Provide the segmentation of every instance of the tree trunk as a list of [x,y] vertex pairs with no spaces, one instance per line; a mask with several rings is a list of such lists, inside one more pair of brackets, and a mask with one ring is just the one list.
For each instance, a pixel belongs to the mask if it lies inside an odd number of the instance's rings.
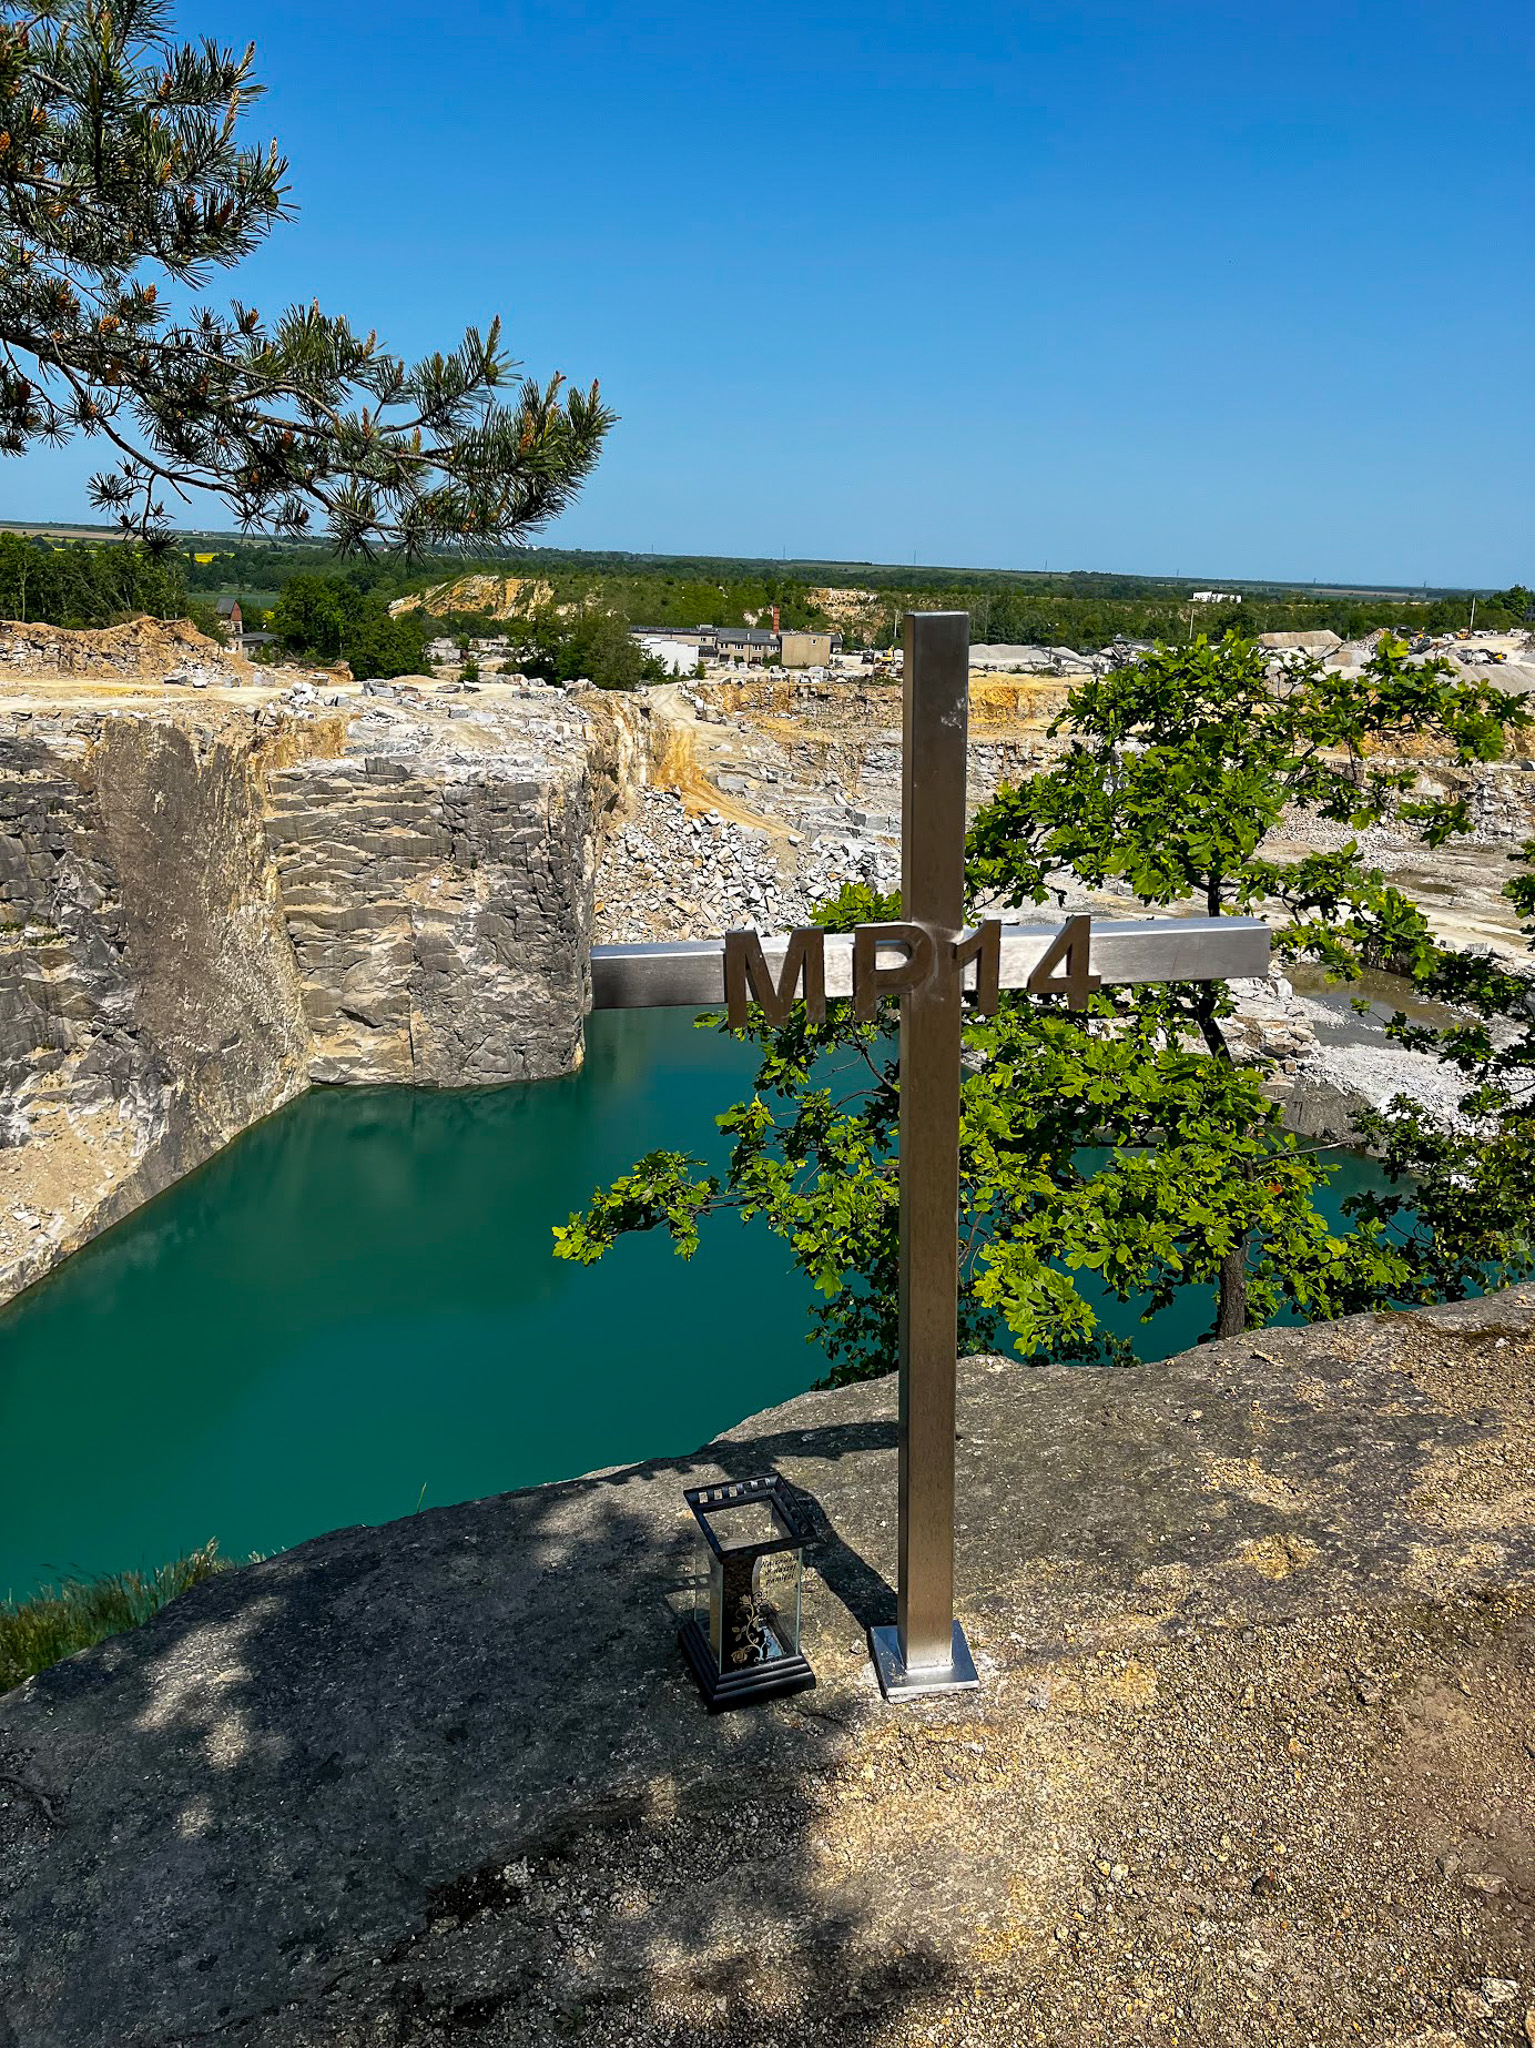
[[1219,1303],[1216,1336],[1222,1338],[1242,1334],[1246,1326],[1247,1293],[1246,1254],[1247,1241],[1245,1236],[1222,1258],[1219,1275]]
[[[1246,1327],[1247,1313],[1246,1235],[1244,1234],[1221,1259],[1219,1270],[1219,1300],[1216,1335],[1221,1338],[1242,1334]],[[1231,1053],[1214,1012],[1213,995],[1201,988],[1197,1011],[1202,1035],[1211,1056],[1234,1065]],[[1218,902],[1211,914],[1218,914]]]

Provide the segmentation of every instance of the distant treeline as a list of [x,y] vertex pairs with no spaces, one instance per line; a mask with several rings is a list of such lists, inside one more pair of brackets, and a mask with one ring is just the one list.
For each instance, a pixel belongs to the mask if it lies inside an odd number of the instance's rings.
[[162,617],[185,616],[189,606],[183,562],[173,553],[155,555],[125,543],[55,543],[8,533],[0,535],[0,617],[77,628],[111,626],[142,612]]
[[[329,547],[320,543],[272,544],[257,541],[189,549],[182,557],[188,588],[195,592],[239,597],[243,591],[282,589],[294,575],[324,575],[339,578],[355,591],[380,595],[387,600],[460,573],[466,568],[444,563],[431,568],[382,558],[355,557],[341,562]],[[504,574],[510,571],[511,564],[497,564]]]
[[[1281,594],[1245,596],[1240,604],[1192,604],[1186,592],[1162,590],[1154,597],[1025,590],[1013,586],[962,592],[948,587],[907,585],[879,591],[872,603],[825,610],[810,594],[819,587],[772,574],[721,580],[665,575],[572,573],[545,569],[556,606],[596,603],[636,626],[673,627],[767,625],[775,603],[783,629],[830,628],[841,632],[848,647],[890,647],[900,639],[902,614],[909,609],[965,609],[971,617],[971,640],[1094,649],[1122,639],[1179,642],[1198,632],[1215,638],[1231,629],[1249,637],[1265,632],[1329,629],[1351,639],[1385,625],[1413,632],[1440,632],[1468,625],[1471,600],[1460,595],[1420,598]],[[1535,603],[1528,591],[1519,590],[1477,598],[1476,621],[1490,628],[1521,625]],[[449,630],[483,631],[471,616],[454,614]]]
[[[475,635],[500,629],[482,615],[459,613],[433,621],[387,621],[389,600],[476,572],[536,578],[549,586],[556,612],[598,611],[631,626],[677,627],[767,625],[776,604],[781,627],[839,629],[849,647],[893,645],[906,609],[967,609],[974,640],[1099,648],[1117,639],[1179,641],[1191,635],[1329,629],[1351,639],[1382,625],[1435,633],[1470,623],[1471,592],[1356,593],[1241,583],[1242,603],[1194,605],[1185,583],[1108,573],[905,568],[874,564],[643,556],[619,552],[530,549],[475,561],[449,555],[417,563],[362,559],[339,562],[322,543],[212,542],[155,556],[123,543],[62,542],[0,534],[0,614],[69,625],[106,625],[139,612],[188,613],[210,626],[215,595],[244,596],[247,628],[264,623],[252,599],[295,588],[270,621],[287,651],[334,659],[340,641],[362,662],[388,670],[419,659],[425,630]],[[1530,590],[1477,594],[1476,623],[1493,629],[1527,623],[1535,609]],[[819,594],[827,589],[867,595],[824,605]]]
[[[1379,627],[1401,627],[1413,633],[1452,631],[1469,624],[1470,599],[1458,596],[1416,600],[1397,597],[1292,596],[1246,597],[1241,603],[1193,604],[1186,596],[1156,601],[1026,594],[1005,591],[966,599],[973,641],[1064,646],[1082,650],[1106,646],[1118,638],[1175,643],[1200,633],[1214,639],[1232,630],[1246,637],[1277,631],[1333,630],[1345,639],[1357,638]],[[954,605],[953,593],[911,589],[892,596],[887,614],[866,640],[877,646],[892,645],[899,636],[901,611]],[[1476,600],[1476,623],[1491,630],[1524,624],[1535,605],[1531,592],[1519,588]]]
[[[857,582],[849,580],[849,565],[665,561],[607,555],[577,556],[537,549],[486,569],[539,578],[550,586],[556,606],[597,604],[636,626],[673,627],[767,625],[776,604],[783,629],[838,629],[849,646],[889,647],[899,640],[903,612],[914,609],[965,609],[970,613],[972,640],[1096,648],[1123,639],[1180,641],[1199,631],[1215,637],[1229,629],[1245,634],[1327,628],[1352,639],[1383,625],[1440,633],[1469,624],[1472,597],[1459,593],[1361,595],[1340,592],[1245,588],[1240,604],[1193,604],[1186,587],[1150,579],[1079,574],[1048,577],[999,572],[944,572],[943,580],[918,581],[908,572],[881,570]],[[1530,591],[1516,589],[1476,597],[1476,623],[1492,628],[1524,624],[1535,604]],[[818,594],[826,589],[872,593],[864,602],[835,601],[828,611]],[[417,573],[412,587],[425,588],[442,577]],[[455,628],[475,630],[466,617]]]
[[[1046,595],[1174,601],[1191,589],[1190,578],[1139,576],[1120,572],[1020,570],[764,558],[727,558],[638,555],[630,552],[530,548],[491,566],[504,570],[551,575],[562,571],[627,578],[667,578],[719,583],[748,578],[790,586],[856,588],[903,593],[916,589],[945,592],[1015,590]],[[1258,579],[1207,578],[1219,588],[1266,597],[1292,598],[1314,595],[1318,600],[1376,593],[1320,588],[1308,592],[1293,586]],[[1463,595],[1457,590],[1436,588],[1423,591],[1424,598]]]
[[[1188,581],[1105,572],[928,568],[842,562],[640,555],[619,551],[532,548],[474,560],[453,556],[425,562],[357,561],[338,564],[319,543],[276,545],[255,542],[228,545],[205,564],[188,558],[191,590],[236,595],[243,589],[279,589],[293,573],[339,573],[353,588],[389,599],[476,572],[539,578],[551,585],[556,603],[597,602],[638,626],[736,626],[764,621],[776,601],[783,627],[841,627],[853,643],[889,644],[904,609],[924,607],[969,609],[975,638],[1086,646],[1102,645],[1116,637],[1182,639],[1190,628]],[[1329,627],[1351,637],[1379,625],[1399,623],[1437,632],[1468,623],[1471,592],[1442,590],[1379,594],[1224,580],[1218,586],[1242,593],[1239,607],[1200,606],[1193,615],[1196,629],[1219,631],[1228,621],[1251,633]],[[826,588],[874,593],[857,621],[840,606],[834,620],[810,600],[809,592]],[[1491,626],[1520,622],[1495,594],[1479,593],[1477,619]]]

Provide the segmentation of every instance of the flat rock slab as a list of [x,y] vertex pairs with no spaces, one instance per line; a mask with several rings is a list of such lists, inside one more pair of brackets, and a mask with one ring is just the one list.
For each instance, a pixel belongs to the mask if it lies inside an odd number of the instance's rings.
[[[338,1533],[202,1585],[141,1630],[67,1662],[0,1700],[0,2048],[151,2048],[222,2040],[268,2048],[438,2048],[454,2043],[1350,2042],[1521,2042],[1535,1993],[1535,1287],[1471,1304],[1237,1339],[1132,1372],[1077,1371],[975,1359],[961,1367],[959,1604],[984,1680],[980,1692],[885,1707],[871,1679],[863,1632],[894,1615],[894,1381],[808,1395],[752,1420],[700,1453]],[[777,1469],[813,1503],[820,1539],[807,1576],[805,1642],[820,1683],[797,1698],[709,1720],[674,1644],[693,1564],[684,1484]]]

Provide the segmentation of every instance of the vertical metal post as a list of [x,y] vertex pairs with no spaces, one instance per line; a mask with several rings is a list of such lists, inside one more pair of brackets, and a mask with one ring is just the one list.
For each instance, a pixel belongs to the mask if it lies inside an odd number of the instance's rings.
[[950,965],[952,944],[962,930],[966,799],[969,617],[967,613],[907,614],[904,629],[903,920],[925,928],[934,941],[934,969],[921,985],[902,995],[900,1024],[899,1579],[897,1627],[870,1632],[876,1668],[885,1694],[974,1686],[977,1675],[953,1608],[955,1388],[957,1344],[961,979]]

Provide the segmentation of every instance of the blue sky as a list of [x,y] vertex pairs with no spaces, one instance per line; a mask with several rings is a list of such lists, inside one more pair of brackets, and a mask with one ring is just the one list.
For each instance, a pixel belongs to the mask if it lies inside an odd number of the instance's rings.
[[[1527,2],[1092,0],[1073,5],[641,6],[351,0],[214,0],[182,13],[185,28],[256,43],[270,94],[253,121],[290,155],[300,216],[237,274],[240,293],[264,308],[314,294],[411,354],[496,311],[529,369],[598,377],[622,416],[596,479],[550,536],[566,545],[1304,579],[1489,584],[1535,579],[1531,525],[1535,14]],[[4,516],[83,517],[88,454],[69,450],[0,465]]]

